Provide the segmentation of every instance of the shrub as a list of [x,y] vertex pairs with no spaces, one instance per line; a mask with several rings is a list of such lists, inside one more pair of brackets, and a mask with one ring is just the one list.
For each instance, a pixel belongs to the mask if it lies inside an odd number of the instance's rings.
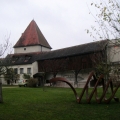
[[120,81],[113,81],[113,86],[116,87],[119,83],[120,85]]
[[36,87],[38,84],[38,80],[33,78],[29,78],[31,79],[28,79],[28,83],[27,86],[30,87]]

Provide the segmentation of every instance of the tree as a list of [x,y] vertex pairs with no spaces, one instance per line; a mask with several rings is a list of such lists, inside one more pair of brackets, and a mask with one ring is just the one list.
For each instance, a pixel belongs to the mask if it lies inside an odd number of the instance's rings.
[[[119,0],[100,0],[99,2],[97,1],[96,3],[92,2],[91,5],[92,6],[94,6],[96,13],[96,15],[94,15],[90,10],[90,14],[95,18],[95,22],[98,24],[99,28],[97,30],[96,26],[91,26],[93,32],[92,32],[89,30],[87,30],[87,34],[88,33],[95,39],[93,40],[107,39],[108,41],[108,45],[106,48],[106,52],[103,53],[106,59],[102,60],[96,67],[96,70],[100,73],[105,75],[107,79],[109,77],[109,73],[114,72],[119,69],[119,64],[118,67],[113,67],[112,64],[113,61],[116,56],[115,54],[119,52],[120,52],[120,48],[119,50],[115,49],[111,49],[109,46],[110,44],[113,47],[119,46],[120,44],[120,12],[120,4]],[[97,56],[98,58],[96,59],[99,59],[99,56]],[[95,35],[92,33],[95,32]],[[114,39],[116,40],[113,40]]]
[[30,79],[32,77],[28,74],[24,73],[23,76],[24,79]]
[[4,77],[8,84],[12,83],[10,84],[16,83],[17,79],[18,81],[20,77],[20,75],[16,73],[15,72],[13,68],[7,68],[7,71],[4,75]]
[[[43,77],[43,88],[44,90],[44,85],[45,81],[44,81],[47,74],[47,72],[51,72],[54,78],[57,76],[58,72],[62,71],[60,70],[65,70],[66,68],[67,58],[65,59],[53,59],[43,60],[38,62],[38,66],[40,66],[39,69],[40,72],[44,72]],[[52,85],[53,85],[57,84],[55,83],[56,82],[52,83]],[[51,82],[50,85],[51,86]],[[47,81],[48,83],[48,80]]]
[[95,39],[93,40],[106,39],[119,39],[120,37],[120,14],[119,16],[120,10],[120,4],[119,0],[100,0],[99,3],[90,3],[92,4],[90,5],[95,7],[95,10],[97,14],[95,16],[90,10],[90,14],[95,18],[95,22],[98,24],[99,28],[96,28],[96,26],[91,26],[92,30],[96,33],[94,36],[92,31],[91,33],[88,29],[87,32],[88,33]]
[[[5,59],[1,57],[3,57],[3,54],[4,56],[6,52],[10,47],[11,45],[9,40],[10,36],[10,35],[6,38],[5,36],[5,39],[3,43],[1,44],[0,45],[0,103],[3,103],[2,90],[2,85],[1,76],[6,73],[7,67],[8,62],[9,64],[9,60],[3,60]],[[7,63],[7,64],[6,65],[6,63]]]

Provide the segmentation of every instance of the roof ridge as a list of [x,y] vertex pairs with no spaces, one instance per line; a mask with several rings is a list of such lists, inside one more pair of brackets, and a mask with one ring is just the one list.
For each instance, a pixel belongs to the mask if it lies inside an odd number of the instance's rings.
[[89,43],[85,43],[81,44],[68,47],[64,48],[62,48],[54,50],[49,51],[49,52],[62,50],[72,48],[81,46],[89,44],[98,43],[96,42],[108,41],[106,40],[97,40],[99,41],[94,41]]

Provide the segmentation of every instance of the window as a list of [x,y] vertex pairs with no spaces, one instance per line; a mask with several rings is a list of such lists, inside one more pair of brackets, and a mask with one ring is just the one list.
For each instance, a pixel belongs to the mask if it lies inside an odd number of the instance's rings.
[[20,74],[23,74],[24,73],[24,69],[22,68],[20,68]]
[[12,59],[12,63],[15,63],[18,59],[18,57],[14,57],[13,55]]
[[31,68],[27,68],[27,74],[31,74]]
[[29,59],[30,61],[31,56],[27,56],[26,54],[24,62],[28,62]]
[[26,48],[23,49],[26,50]]
[[16,68],[14,68],[14,73],[17,74],[18,74],[18,69]]

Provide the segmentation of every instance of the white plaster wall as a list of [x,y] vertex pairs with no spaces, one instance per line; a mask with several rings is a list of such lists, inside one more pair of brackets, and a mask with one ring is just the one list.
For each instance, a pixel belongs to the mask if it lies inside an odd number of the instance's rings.
[[28,64],[26,65],[19,65],[11,66],[11,68],[14,68],[12,69],[17,68],[18,68],[18,75],[19,73],[20,75],[20,79],[24,80],[23,79],[23,74],[21,74],[20,73],[20,68],[23,68],[24,69],[24,73],[28,74],[27,73],[27,68],[31,68],[31,74],[30,74],[32,78],[33,74],[32,72],[33,68],[32,64]]
[[0,82],[3,84],[7,84],[3,77],[5,76],[1,75]]
[[112,40],[112,42],[111,40],[108,46],[107,51],[108,55],[107,53],[108,59],[108,61],[111,62],[119,62],[120,60],[120,42],[119,44],[116,40]]
[[115,47],[117,46],[113,46],[109,48],[108,49],[108,60],[110,60],[110,62],[116,62],[120,61],[120,46]]
[[32,73],[33,75],[37,73],[38,73],[38,62],[34,62],[32,65],[33,69],[32,68]]
[[[50,51],[51,49],[41,46],[26,46],[28,47],[24,47],[14,48],[14,53],[24,53],[37,52],[46,51]],[[24,50],[25,49],[27,50]]]
[[[64,72],[59,72],[56,77],[63,77],[67,79],[72,85],[73,87],[77,87],[75,83],[74,84],[75,80],[75,77],[73,72],[71,71],[68,71]],[[84,73],[79,73],[78,76],[77,81],[78,79],[78,86],[79,88],[83,88],[86,82],[90,72],[86,73],[82,74]],[[57,82],[55,86],[58,87],[69,87],[66,83],[62,82]],[[49,79],[53,78],[53,75],[49,73],[48,73],[46,77],[46,80],[51,80]],[[87,85],[90,86],[90,85],[91,84]]]
[[49,48],[43,47],[42,45],[42,51],[51,51],[51,49]]
[[[31,68],[31,72],[30,76],[33,77],[33,75],[37,73],[38,71],[38,63],[36,62],[32,63],[34,64],[21,65],[15,65],[10,67],[14,69],[15,68],[19,69],[18,70],[18,75],[19,73],[20,75],[20,79],[23,80],[24,78],[23,79],[23,74],[21,74],[20,73],[20,68],[23,68],[24,69],[24,73],[28,74],[27,73],[27,68]],[[5,78],[1,78],[2,84],[7,84],[5,80],[3,79]]]

